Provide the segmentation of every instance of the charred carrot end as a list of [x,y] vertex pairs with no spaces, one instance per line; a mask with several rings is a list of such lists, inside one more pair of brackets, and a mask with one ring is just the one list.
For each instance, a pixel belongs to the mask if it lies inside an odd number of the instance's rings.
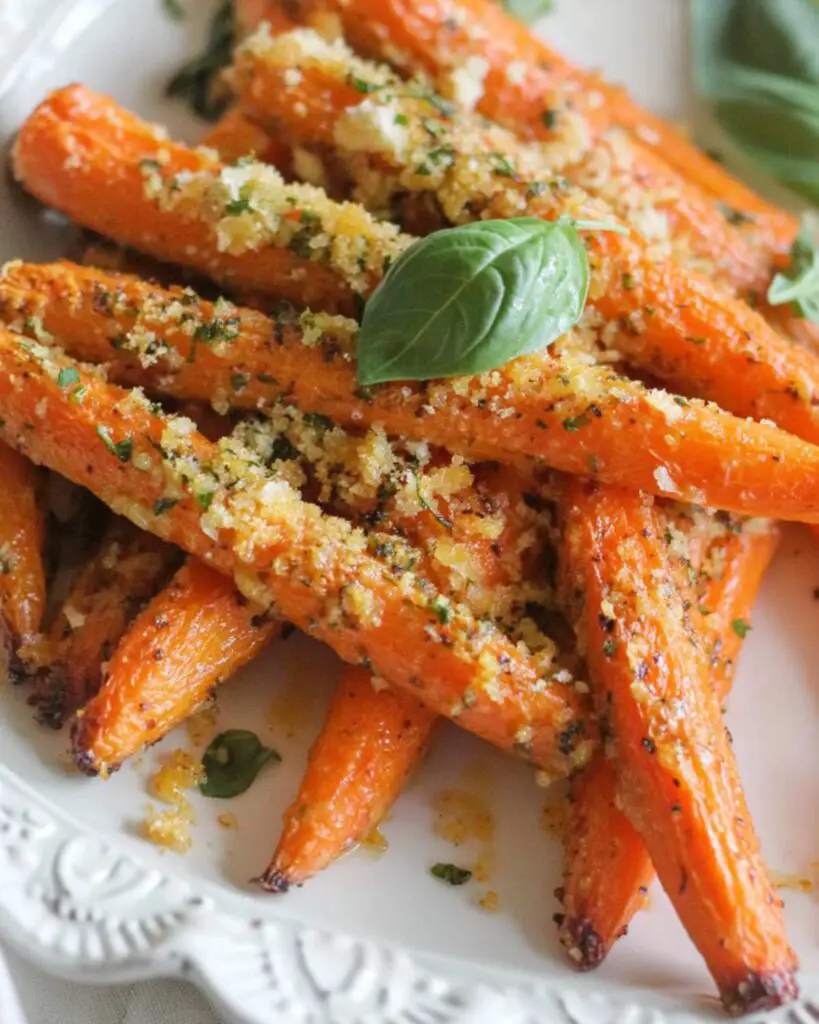
[[5,637],[14,668],[16,651],[39,631],[46,603],[46,583],[42,555],[44,539],[44,512],[41,501],[42,475],[31,463],[6,445],[0,444],[0,477],[3,483],[0,493],[0,613],[7,636]]
[[[587,645],[587,656],[599,715],[617,764],[618,792],[624,810],[643,841],[661,881],[687,931],[707,963],[727,1008],[736,1013],[781,1005],[796,997],[796,957],[786,941],[780,903],[771,886],[740,786],[732,751],[721,721],[719,705],[709,681],[704,654],[686,622],[681,595],[675,585],[658,518],[649,500],[631,492],[577,482],[571,483],[566,498],[563,577],[567,598],[574,603]],[[657,650],[664,651],[661,660],[650,656]]]
[[37,709],[37,718],[43,724],[57,728],[99,691],[105,665],[133,617],[167,580],[179,562],[179,551],[134,527],[128,521],[116,518],[111,524],[97,551],[76,579],[50,630],[48,648],[52,655],[51,663],[40,672],[29,703]]
[[[579,969],[588,971],[601,963],[643,904],[646,892],[655,874],[643,841],[617,805],[615,763],[598,755],[589,767],[573,779],[571,809],[568,826],[563,885],[560,891],[564,910],[558,917],[560,939]],[[777,524],[752,520],[707,543],[697,560],[701,574],[694,598],[703,618],[703,638],[710,661],[711,680],[720,699],[727,694],[760,582],[780,539]]]
[[617,807],[615,765],[600,754],[572,782],[572,800],[568,823],[563,883],[559,893],[564,908],[557,918],[560,940],[578,969],[585,971],[600,966],[617,939],[624,935],[634,914],[645,905],[647,890],[655,874],[642,840],[632,825]]
[[77,85],[52,93],[21,127],[14,147],[13,164],[18,179],[33,195],[86,227],[157,258],[190,268],[231,287],[273,294],[293,302],[351,313],[356,309],[356,296],[369,294],[381,278],[386,261],[394,259],[411,242],[392,225],[380,223],[352,203],[333,203],[322,190],[306,185],[286,185],[274,167],[256,163],[227,168],[206,153],[169,142],[163,131],[120,109],[112,100]]
[[372,674],[361,668],[347,668],[343,673],[320,734],[310,752],[310,760],[296,799],[285,813],[283,833],[270,865],[259,880],[263,889],[279,893],[301,883],[330,864],[380,822],[425,751],[436,716],[408,695],[375,688]]
[[[369,549],[365,533],[305,502],[286,480],[271,473],[263,459],[229,437],[215,445],[196,432],[191,421],[158,415],[143,396],[110,385],[54,351],[0,330],[0,400],[5,408],[0,437],[91,491],[134,521],[234,577],[241,589],[267,605],[275,604],[285,619],[325,641],[349,664],[369,662],[374,672],[411,693],[437,713],[458,719],[459,724],[505,749],[515,750],[560,777],[587,761],[593,745],[586,737],[581,697],[555,677],[544,682],[534,660],[493,627],[480,625],[466,606],[452,601],[446,623],[437,610],[444,597],[424,580],[390,562],[390,552]],[[69,367],[77,372],[82,401],[59,386],[60,369]],[[49,416],[39,421],[33,411],[41,400],[48,399]],[[23,372],[26,387],[16,386]]]
[[[176,398],[218,402],[219,411],[271,409],[283,401],[355,428],[380,424],[392,435],[422,440],[503,463],[520,455],[534,455],[555,468],[574,474],[589,475],[630,488],[745,514],[813,522],[819,520],[819,449],[766,424],[737,419],[714,406],[649,389],[605,367],[584,366],[542,354],[515,361],[489,375],[418,385],[383,385],[362,396],[353,365],[358,326],[352,321],[320,314],[278,315],[274,320],[228,303],[212,304],[180,290],[163,290],[134,279],[61,264],[44,266],[8,265],[0,277],[0,318],[21,326],[33,314],[78,358],[107,363],[112,379],[157,390]],[[197,335],[219,344],[196,344]],[[626,449],[621,442],[626,431],[631,443]]]
[[200,706],[219,684],[248,662],[281,631],[281,624],[241,596],[232,580],[191,558],[135,620],[111,657],[105,683],[75,722],[72,739],[74,760],[86,774],[107,774],[147,746],[159,740]]

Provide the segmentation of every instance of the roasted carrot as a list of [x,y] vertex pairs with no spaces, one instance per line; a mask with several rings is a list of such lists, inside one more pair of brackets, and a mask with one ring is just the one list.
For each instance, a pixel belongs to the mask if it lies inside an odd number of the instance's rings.
[[221,161],[227,164],[233,164],[244,158],[253,157],[261,162],[270,164],[277,168],[287,177],[292,173],[292,150],[254,122],[241,107],[235,106],[227,111],[202,139],[201,145],[214,149],[218,154]]
[[44,539],[44,513],[41,500],[42,480],[40,472],[11,448],[0,444],[0,476],[4,482],[0,494],[0,614],[4,634],[2,640],[9,667],[16,669],[16,652],[20,646],[31,641],[40,628],[46,601],[46,582],[42,556]]
[[104,684],[78,717],[73,730],[72,743],[76,763],[88,774],[113,771],[128,757],[161,738],[200,706],[218,684],[251,659],[281,631],[282,624],[240,595],[232,579],[190,558],[154,600],[139,614],[119,644],[108,666]]
[[[371,56],[389,60],[407,74],[422,72],[437,80],[466,69],[479,111],[519,132],[547,140],[560,126],[560,113],[568,108],[583,115],[587,133],[595,140],[620,127],[628,133],[641,175],[660,174],[663,165],[676,170],[678,177],[724,205],[724,217],[775,252],[787,252],[799,227],[792,216],[766,201],[689,143],[676,129],[635,103],[622,88],[610,85],[599,76],[575,67],[492,0],[330,0],[299,0],[288,8],[297,22],[309,21],[319,12],[335,15],[352,44]],[[686,198],[693,193],[690,187],[680,190]],[[278,6],[268,2],[267,13]],[[261,3],[255,13],[263,18]]]
[[661,524],[650,498],[577,480],[569,485],[564,510],[563,584],[566,597],[577,613],[578,631],[584,641],[602,731],[617,766],[617,792],[624,811],[643,840],[660,879],[686,929],[706,961],[726,1006],[735,1013],[781,1005],[796,996],[796,959],[785,938],[780,903],[772,889],[743,796],[729,739],[722,724],[719,703],[711,687],[705,654],[686,616],[661,536]]
[[[606,367],[580,365],[541,354],[516,361],[488,375],[426,385],[385,385],[363,396],[358,388],[352,357],[356,327],[351,321],[314,314],[290,316],[283,312],[274,320],[227,303],[209,304],[182,290],[164,290],[137,280],[58,263],[45,267],[8,265],[0,281],[0,310],[7,323],[20,323],[33,314],[77,357],[107,364],[113,380],[140,385],[183,399],[214,400],[217,409],[270,409],[283,400],[355,428],[381,423],[392,436],[415,438],[503,462],[515,456],[535,455],[551,466],[571,473],[588,474],[629,487],[740,513],[812,522],[817,516],[816,449],[768,425],[733,418],[715,407],[646,388]],[[631,440],[627,449],[621,444],[625,431]],[[196,344],[197,334],[212,344]]]
[[[322,482],[320,497],[325,508],[338,508],[378,529],[378,544],[410,543],[424,573],[447,597],[470,601],[477,614],[494,619],[517,642],[521,634],[512,627],[528,607],[540,605],[543,587],[520,585],[551,526],[550,515],[529,507],[534,501],[512,474],[499,467],[468,467],[459,460],[447,466],[445,459],[411,461],[377,433],[345,438],[337,428],[330,432],[297,412],[282,410],[272,431],[250,423],[239,425],[236,435],[267,461],[280,453],[292,477],[294,461],[300,457],[305,473]],[[276,629],[235,591],[231,581],[202,566],[188,565],[135,621],[113,656],[100,696],[87,707],[76,736],[75,753],[81,764],[111,768],[182,720],[192,707],[257,651]],[[544,669],[547,662],[566,668],[548,637],[538,638],[533,621],[525,625],[527,644]],[[164,658],[145,657],[142,668],[133,668],[139,651],[166,651]],[[441,527],[445,516],[452,526]]]
[[[158,415],[141,394],[117,388],[42,345],[23,343],[12,334],[0,330],[0,398],[5,410],[0,437],[96,494],[114,510],[235,578],[240,590],[269,605],[275,604],[282,617],[329,644],[344,661],[368,665],[392,684],[413,693],[430,708],[505,749],[514,749],[559,777],[586,761],[592,745],[584,739],[583,704],[574,690],[553,679],[545,686],[531,659],[491,626],[478,623],[466,607],[451,601],[447,624],[440,620],[440,594],[426,580],[389,562],[389,553],[369,552],[365,535],[343,520],[325,515],[230,437],[214,445],[195,432],[190,421]],[[59,369],[75,369],[80,379],[71,389],[59,386]],[[38,420],[32,410],[47,398],[49,416]]]
[[272,892],[285,892],[290,886],[302,883],[358,841],[383,818],[427,747],[436,716],[409,695],[374,689],[373,676],[362,668],[346,667],[337,689],[321,734],[311,750],[309,764],[295,800],[285,813],[285,827],[272,861],[259,880],[263,888]]
[[[119,108],[113,101],[78,85],[54,92],[20,128],[12,159],[16,176],[37,198],[99,233],[154,256],[199,271],[228,286],[269,293],[302,304],[354,313],[356,293],[368,294],[382,276],[385,258],[394,259],[411,241],[390,224],[379,223],[356,204],[331,202],[323,191],[308,185],[286,185],[276,170],[264,163],[230,168],[212,159],[207,152],[168,142],[166,133]],[[259,218],[238,195],[243,188],[253,190],[255,204],[263,204],[265,214]],[[165,190],[178,174],[183,174],[170,191]]]
[[[285,815],[284,828],[276,852],[261,881],[271,891],[282,892],[326,867],[379,822],[424,752],[435,717],[409,694],[387,692],[369,673],[354,669],[344,674],[313,750],[297,796]],[[475,481],[465,486],[475,492],[471,502],[451,492],[452,483],[444,483],[448,498],[435,498],[439,511],[452,525],[444,541],[440,525],[426,510],[411,517],[404,512],[408,495],[399,495],[396,506],[379,509],[380,527],[395,528],[427,552],[423,569],[450,597],[470,599],[478,613],[499,620],[514,639],[523,636],[529,648],[552,663],[556,657],[553,642],[538,643],[538,629],[531,612],[533,600],[544,592],[542,567],[531,562],[532,549],[543,544],[542,525],[530,505],[537,504],[537,493],[522,493],[518,476],[499,467],[474,467]],[[425,482],[439,473],[434,469],[425,473]],[[338,444],[330,446],[338,459]],[[373,449],[366,439],[361,448]],[[437,547],[443,541],[447,550]]]
[[[618,805],[615,762],[598,753],[589,766],[572,779],[570,816],[567,824],[563,883],[558,891],[563,911],[556,916],[561,941],[580,970],[588,970],[600,965],[617,939],[625,934],[635,913],[642,907],[655,873],[646,846]],[[735,664],[759,585],[778,542],[778,529],[771,523],[753,522],[732,529],[707,546],[693,593],[692,616],[702,615],[701,634],[711,671],[711,682],[720,701],[729,691]]]
[[[351,309],[356,291],[367,294],[381,276],[385,259],[399,255],[410,237],[394,235],[349,204],[335,204],[310,186],[285,186],[261,165],[223,171],[193,151],[157,142],[154,131],[106,100],[75,87],[52,96],[29,120],[17,140],[17,171],[37,195],[95,227],[223,277],[227,275],[246,288],[276,289],[292,299]],[[788,347],[759,315],[721,293],[708,280],[688,276],[672,264],[648,260],[640,239],[599,232],[590,243],[595,277],[586,327],[598,332],[601,317],[620,328],[606,334],[636,364],[667,379],[672,375],[677,388],[722,402],[738,414],[769,416],[807,437],[817,414],[810,400],[816,374],[809,355]],[[472,201],[489,214],[504,217],[526,212],[543,217],[569,212],[599,219],[608,215],[576,190],[550,198],[533,196],[520,208],[526,186],[497,175],[498,141],[485,145],[485,131],[419,113],[426,100],[404,99],[411,125],[423,132],[430,153],[443,145],[441,133],[453,133],[462,161],[484,165],[481,173],[470,172],[470,189],[455,189],[456,205],[449,212],[451,219],[476,216]],[[151,208],[129,228],[117,210],[118,227],[95,220],[107,209],[88,188],[89,175],[64,158],[54,165],[33,155],[50,141],[74,149],[82,135],[99,161],[101,152],[115,155],[106,164],[113,192],[126,180],[139,189],[139,202]],[[249,211],[221,215],[244,201],[230,192],[246,186],[258,191],[258,201],[285,212],[272,236]],[[446,209],[453,172],[421,176],[407,169],[397,177],[401,192],[436,189]],[[283,88],[272,95],[280,115],[288,107],[299,127],[314,120],[295,114],[308,81],[307,66],[297,92]],[[348,101],[361,102],[362,94],[346,83],[352,57],[335,46],[332,66]],[[146,178],[135,162],[149,144],[171,153],[159,172],[151,162]],[[345,112],[321,90],[312,94],[317,103],[329,103],[325,116],[331,125]],[[181,189],[172,186],[174,170],[201,168]],[[130,146],[136,152],[113,173],[112,167]],[[318,222],[322,227],[320,249],[309,247]],[[426,122],[436,123],[436,145],[431,147]],[[231,250],[236,230],[243,236],[236,255]],[[368,96],[371,104],[382,102],[378,93]],[[290,34],[293,47],[305,34]],[[298,256],[294,250],[311,253],[310,260]],[[229,177],[240,172],[244,185]],[[251,231],[251,249],[247,248],[246,230]],[[775,373],[778,357],[786,366]],[[136,210],[137,196],[126,208]]]
[[[705,266],[727,286],[738,289],[764,289],[772,277],[770,253],[740,229],[737,216],[624,131],[601,131],[599,109],[585,92],[579,94],[555,84],[548,94],[542,94],[534,120],[521,119],[516,104],[510,100],[506,66],[499,76],[482,56],[473,52],[456,68],[436,66],[436,47],[431,50],[433,85],[439,92],[470,110],[477,102],[479,110],[512,131],[540,144],[553,176],[559,174],[610,204],[614,210],[654,243],[676,253],[690,265]],[[381,60],[406,65],[386,30],[362,48]],[[342,14],[345,21],[355,20],[359,12],[350,9],[372,6],[372,0],[357,0]],[[512,66],[519,75],[527,67],[519,60]],[[428,70],[409,59],[409,64],[423,74]],[[343,4],[330,0],[334,15]],[[484,41],[473,41],[473,48],[479,51]],[[360,42],[361,31],[353,29],[353,37]],[[378,13],[374,21],[385,28]]]
[[36,708],[39,722],[59,729],[70,716],[96,694],[104,677],[104,667],[130,622],[140,609],[164,584],[178,563],[178,552],[149,534],[136,529],[126,520],[115,518],[108,528],[98,548],[76,578],[50,629],[45,649],[49,652],[48,664],[42,666],[29,702]]
[[[374,210],[388,205],[391,194],[433,194],[446,221],[453,224],[486,216],[505,218],[527,215],[550,219],[562,213],[604,221],[611,214],[578,189],[556,189],[550,196],[535,187],[541,168],[537,156],[507,133],[489,129],[471,116],[444,117],[434,103],[418,97],[418,87],[397,84],[385,68],[356,59],[341,43],[327,44],[303,29],[271,40],[264,36],[247,44],[237,57],[236,70],[245,103],[275,119],[295,139],[318,138],[340,154],[358,187],[357,197]],[[642,239],[603,231],[588,242],[594,276],[583,329],[603,336],[620,355],[640,370],[688,394],[712,400],[738,415],[769,419],[809,440],[819,440],[819,357],[786,341],[761,315],[725,293],[706,277],[687,272],[672,262],[655,258]],[[380,135],[377,128],[400,113],[402,137]],[[286,75],[296,66],[300,79],[288,89]],[[358,91],[351,82],[364,83]]]

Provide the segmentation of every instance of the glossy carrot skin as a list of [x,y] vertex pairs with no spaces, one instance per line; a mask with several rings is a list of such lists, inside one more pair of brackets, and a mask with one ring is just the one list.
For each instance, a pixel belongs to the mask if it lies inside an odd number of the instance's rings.
[[617,765],[617,789],[622,807],[646,845],[654,867],[681,920],[708,965],[727,1008],[737,1014],[784,1004],[796,996],[796,959],[785,938],[780,901],[772,889],[743,796],[729,739],[722,724],[720,708],[709,679],[706,658],[692,626],[686,621],[682,598],[663,548],[661,524],[650,498],[579,481],[570,484],[565,503],[563,583],[566,596],[577,612],[603,734]]
[[373,689],[372,675],[362,668],[345,668],[320,735],[310,752],[310,760],[295,800],[285,813],[284,829],[272,861],[259,880],[264,890],[284,893],[291,885],[299,885],[357,842],[383,818],[426,749],[437,716],[408,695]]
[[[227,440],[216,446],[191,429],[191,424],[158,415],[140,397],[106,383],[42,346],[21,344],[18,337],[0,330],[0,400],[5,408],[0,437],[93,493],[136,523],[236,578],[238,584],[276,606],[282,617],[324,641],[350,664],[369,662],[373,671],[422,700],[428,707],[505,749],[514,749],[560,777],[587,760],[592,745],[583,739],[583,705],[575,691],[555,681],[543,688],[532,660],[490,626],[479,625],[465,606],[454,605],[447,625],[434,609],[437,593],[424,579],[396,574],[386,559],[368,553],[364,536],[342,520],[325,515]],[[80,403],[55,380],[60,366],[76,368],[84,391]],[[32,411],[45,397],[50,415],[31,429]],[[111,451],[100,435],[101,429],[114,445],[131,442],[125,451]],[[169,487],[177,504],[158,510],[157,503],[168,497]],[[205,511],[200,497],[206,493],[213,508]]]
[[0,612],[4,633],[3,642],[11,659],[11,667],[16,668],[14,655],[20,646],[32,640],[40,628],[46,602],[46,580],[42,557],[45,528],[45,519],[40,494],[42,487],[42,473],[11,448],[0,443],[0,477],[4,485],[0,489]]
[[128,521],[117,518],[111,522],[98,548],[77,576],[49,631],[47,647],[50,654],[47,665],[42,666],[29,702],[36,708],[39,722],[60,729],[67,719],[97,693],[104,677],[104,667],[137,611],[166,583],[179,561],[178,551],[158,539],[135,528]]
[[[689,272],[669,260],[657,259],[636,232],[626,237],[614,232],[600,232],[587,239],[593,273],[589,305],[607,325],[620,325],[613,345],[629,364],[687,394],[714,401],[736,415],[771,419],[789,431],[811,441],[819,440],[819,355],[789,343],[759,313],[729,295],[704,276]],[[421,123],[435,125],[432,152],[448,147],[456,163],[470,153],[484,153],[469,160],[470,170],[441,175],[418,175],[413,168],[423,161],[417,146],[410,146],[407,155],[382,150],[374,141],[368,150],[355,135],[353,149],[346,149],[336,130],[348,111],[367,105],[396,104],[390,97],[401,88],[366,94],[349,85],[356,60],[330,47],[319,50],[303,43],[298,33],[279,38],[274,45],[239,51],[235,71],[244,102],[261,116],[267,115],[299,141],[317,138],[340,153],[360,187],[365,190],[378,168],[395,176],[395,189],[424,200],[432,192],[451,224],[484,216],[506,218],[527,215],[550,219],[573,210],[575,216],[610,219],[608,210],[593,202],[579,189],[532,196],[528,179],[535,168],[525,163],[517,139],[494,136],[482,142],[483,127],[462,112],[454,121],[438,116],[431,106]],[[528,170],[512,181],[493,172],[492,151],[498,151]],[[411,131],[419,119],[418,100],[404,100],[403,113]],[[286,83],[293,61],[299,61],[300,81],[289,88]],[[470,196],[472,207],[464,198],[457,209],[451,205],[452,192]],[[367,65],[374,82],[387,73],[375,65]],[[384,196],[376,189],[371,202],[383,206]],[[362,198],[366,205],[371,195],[365,191]]]
[[[223,347],[198,346],[191,359],[191,323],[206,327],[215,320],[213,304],[188,300],[184,323],[167,312],[185,296],[181,290],[163,290],[135,279],[62,264],[9,266],[0,280],[0,315],[9,323],[34,313],[75,357],[106,364],[113,379],[180,398],[207,401],[217,396],[231,409],[265,410],[284,400],[356,429],[381,423],[391,435],[430,442],[500,463],[531,454],[554,468],[641,490],[745,514],[813,522],[819,518],[818,449],[765,424],[739,420],[714,407],[648,389],[606,367],[582,366],[543,353],[516,361],[486,375],[449,382],[383,385],[362,397],[353,365],[354,327],[334,320],[316,343],[305,347],[298,321],[281,317],[274,321],[251,310],[228,306],[239,334]],[[115,347],[111,339],[134,331],[136,325],[151,331],[183,358],[158,352],[155,364],[144,368],[122,339]],[[243,387],[237,392],[230,381],[242,373]],[[100,293],[110,293],[117,301],[99,302]],[[631,443],[621,444],[626,431]]]
[[[626,933],[629,923],[644,904],[648,888],[655,876],[651,860],[642,839],[618,806],[616,763],[598,752],[590,765],[572,780],[571,805],[567,831],[563,882],[559,893],[564,910],[557,917],[561,941],[580,970],[589,970],[598,966],[609,953],[615,941]],[[711,681],[720,702],[729,692],[743,637],[732,625],[738,619],[749,623],[756,595],[779,538],[778,529],[772,524],[766,528],[741,530],[711,544],[705,556],[719,565],[715,579],[703,574],[693,596],[694,605],[689,614],[698,619],[698,608],[707,610],[699,627],[709,661]]]
[[794,218],[759,196],[707,157],[667,123],[636,104],[622,88],[608,84],[600,76],[578,69],[492,0],[300,0],[295,6],[296,21],[308,21],[319,11],[331,11],[340,19],[344,32],[353,45],[372,56],[390,60],[406,73],[424,72],[437,79],[475,57],[488,62],[484,91],[477,105],[482,114],[536,138],[549,138],[550,122],[543,113],[564,106],[568,98],[584,114],[593,138],[617,128],[625,129],[633,141],[642,174],[663,174],[667,181],[671,170],[698,190],[750,218],[742,227],[749,239],[779,253],[788,251],[798,228]]
[[[202,205],[165,207],[151,193],[151,174],[166,181],[183,172],[218,178],[224,167],[204,150],[196,150],[168,141],[163,131],[118,107],[113,101],[78,85],[53,92],[21,127],[14,146],[13,165],[17,178],[37,198],[94,231],[160,259],[178,264],[209,276],[221,284],[275,295],[299,304],[352,313],[355,307],[352,287],[325,263],[298,255],[293,249],[261,244],[233,252],[220,245],[218,227],[201,218]],[[398,239],[350,204],[338,212],[348,232],[350,250],[355,261],[356,243],[370,231],[386,240]],[[295,202],[294,216],[298,217],[298,206],[314,197],[305,186],[287,186]],[[360,287],[369,292],[376,282],[364,274]]]
[[285,143],[278,140],[254,122],[241,107],[233,106],[222,117],[202,138],[201,145],[214,149],[223,163],[232,164],[243,158],[252,157],[264,163],[269,163],[281,170],[287,177],[292,171],[292,150]]
[[160,739],[194,712],[221,682],[254,657],[281,631],[281,624],[241,596],[232,580],[195,559],[189,559],[170,582],[136,618],[112,655],[102,687],[77,718],[71,738],[75,762],[88,774],[109,774],[127,758]]

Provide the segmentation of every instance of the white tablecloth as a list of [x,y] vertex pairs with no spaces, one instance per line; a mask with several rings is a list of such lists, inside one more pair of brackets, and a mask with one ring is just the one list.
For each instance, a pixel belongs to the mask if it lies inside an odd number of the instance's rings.
[[71,984],[51,978],[22,960],[13,953],[0,947],[0,1024],[159,1024],[221,1024],[220,1020],[197,990],[189,984],[181,981],[162,981],[106,988]]

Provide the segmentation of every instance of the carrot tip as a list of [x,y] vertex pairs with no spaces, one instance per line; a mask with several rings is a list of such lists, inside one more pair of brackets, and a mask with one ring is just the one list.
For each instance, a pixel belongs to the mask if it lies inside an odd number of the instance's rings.
[[291,884],[289,880],[283,873],[273,867],[269,868],[260,876],[251,880],[252,883],[258,885],[263,891],[274,894],[285,894],[290,888]]
[[731,1015],[740,1016],[756,1012],[773,1009],[791,1002],[798,998],[799,990],[794,971],[785,970],[760,974],[749,974],[733,988],[722,992],[723,1003]]
[[587,971],[597,968],[605,959],[607,951],[603,940],[587,918],[573,918],[566,915],[555,915],[563,919],[559,923],[559,935],[561,943],[567,951],[574,965],[579,971]]
[[34,691],[28,698],[27,704],[35,709],[35,719],[41,725],[59,731],[67,721],[69,714],[66,686],[60,677],[62,673],[59,669],[52,669],[39,675],[35,681]]
[[74,764],[81,773],[90,777],[95,777],[103,774],[103,767],[107,768],[105,774],[118,769],[119,765],[108,767],[103,765],[93,753],[83,747],[83,732],[81,719],[76,719],[72,725],[71,736],[71,754]]

